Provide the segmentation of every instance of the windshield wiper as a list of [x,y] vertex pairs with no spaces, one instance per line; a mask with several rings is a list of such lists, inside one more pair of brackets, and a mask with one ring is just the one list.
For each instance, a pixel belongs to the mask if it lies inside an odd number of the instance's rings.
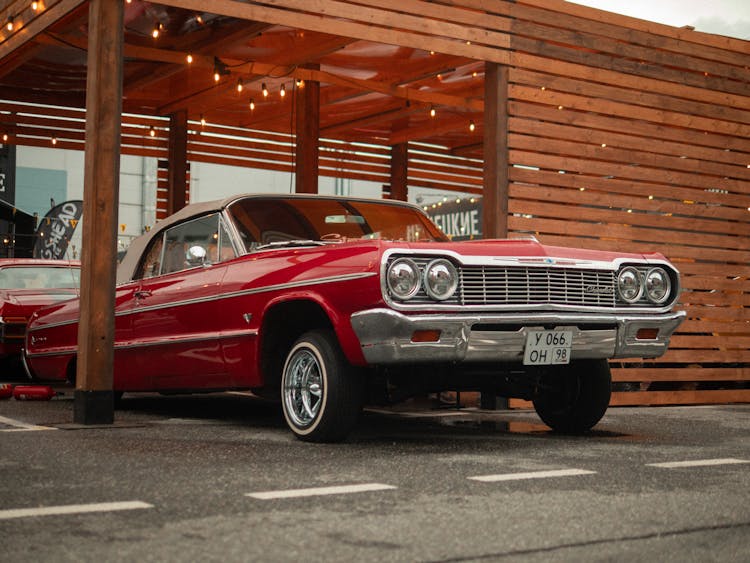
[[254,248],[255,251],[269,249],[279,248],[296,247],[317,246],[326,245],[327,243],[322,241],[306,240],[288,240],[286,241],[276,241],[260,245]]

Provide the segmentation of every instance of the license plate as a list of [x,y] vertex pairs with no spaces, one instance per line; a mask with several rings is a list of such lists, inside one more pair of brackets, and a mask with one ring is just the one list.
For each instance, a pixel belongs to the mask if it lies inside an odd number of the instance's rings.
[[572,340],[572,331],[545,330],[531,330],[527,334],[523,365],[541,365],[568,364],[570,360]]

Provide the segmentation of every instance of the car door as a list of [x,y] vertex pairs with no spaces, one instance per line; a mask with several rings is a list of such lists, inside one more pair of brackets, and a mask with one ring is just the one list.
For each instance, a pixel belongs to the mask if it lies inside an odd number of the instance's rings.
[[[137,365],[141,378],[151,390],[218,389],[229,386],[221,346],[222,319],[217,306],[221,282],[226,268],[221,262],[220,245],[223,228],[218,214],[212,214],[171,227],[158,242],[154,242],[155,248],[146,249],[146,266],[134,294],[135,304],[131,317],[132,343],[138,350]],[[159,261],[150,261],[149,256],[159,254]]]

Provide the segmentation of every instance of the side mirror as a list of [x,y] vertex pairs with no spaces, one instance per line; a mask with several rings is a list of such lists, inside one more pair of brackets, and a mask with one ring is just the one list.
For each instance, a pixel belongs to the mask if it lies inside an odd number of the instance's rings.
[[203,265],[206,261],[207,251],[204,247],[197,245],[189,247],[186,253],[186,260],[189,265],[194,266],[199,265]]

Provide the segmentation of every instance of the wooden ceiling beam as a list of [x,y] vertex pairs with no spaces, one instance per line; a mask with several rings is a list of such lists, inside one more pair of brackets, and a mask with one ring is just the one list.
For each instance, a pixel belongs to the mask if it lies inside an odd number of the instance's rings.
[[[41,13],[35,16],[18,30],[14,32],[8,37],[4,37],[2,43],[0,43],[0,61],[2,61],[12,53],[26,44],[35,38],[41,33],[56,23],[81,6],[87,0],[60,0],[54,3],[49,2],[46,9]],[[7,9],[3,15],[10,15]]]
[[388,137],[387,144],[390,146],[406,142],[429,138],[452,133],[466,129],[468,125],[467,116],[450,115],[423,125],[408,128],[395,132]]
[[377,112],[351,120],[331,124],[321,128],[321,133],[327,135],[335,135],[337,132],[365,126],[375,123],[381,122],[385,119],[397,119],[407,114],[413,113],[416,110],[404,106],[400,101],[398,107],[384,108]]
[[[378,10],[377,21],[367,22],[351,21],[348,17],[361,18],[364,10],[358,6],[348,6],[353,10],[336,23],[336,31],[338,35],[370,41],[377,43],[412,47],[424,50],[505,64],[510,62],[510,40],[508,34],[451,25],[448,21],[431,20],[415,17],[408,17],[395,11]],[[335,16],[328,9],[337,3],[321,0],[314,5],[328,17],[324,17],[319,13],[306,13],[300,9],[282,9],[232,0],[160,0],[160,4],[254,21],[262,21],[294,28],[330,33],[330,19]],[[309,9],[312,4],[308,3],[303,7]],[[448,32],[453,33],[452,37],[445,37]],[[436,8],[446,8],[436,4]],[[409,25],[414,29],[406,29]]]

